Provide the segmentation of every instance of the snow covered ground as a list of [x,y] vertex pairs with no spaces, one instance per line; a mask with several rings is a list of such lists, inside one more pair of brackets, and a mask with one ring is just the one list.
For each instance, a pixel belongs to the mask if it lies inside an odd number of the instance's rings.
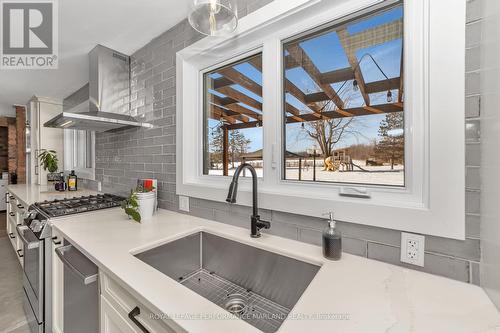
[[[354,163],[360,166],[368,172],[362,171],[357,168],[353,171],[348,172],[336,171],[335,172],[323,170],[323,166],[316,166],[316,181],[329,182],[339,182],[363,184],[402,186],[404,185],[404,167],[401,165],[395,165],[393,170],[391,170],[390,165],[378,166],[365,166],[363,161],[354,161]],[[302,168],[302,180],[309,181],[313,181],[313,168],[310,162],[308,166]],[[288,167],[286,170],[286,179],[293,180],[298,180],[298,176],[299,172],[298,167]],[[211,170],[210,175],[222,175],[222,170]],[[263,168],[256,168],[256,171],[259,177],[263,176]],[[234,173],[235,169],[229,169],[229,174],[231,177]],[[247,171],[245,176],[250,177],[250,172]]]

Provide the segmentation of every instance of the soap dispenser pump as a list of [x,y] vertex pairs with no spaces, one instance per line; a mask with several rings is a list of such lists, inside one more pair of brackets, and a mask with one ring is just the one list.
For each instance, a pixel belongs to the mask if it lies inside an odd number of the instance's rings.
[[336,223],[334,219],[333,212],[328,213],[323,215],[328,216],[328,226],[323,232],[322,238],[323,252],[324,257],[330,260],[340,260],[342,252],[342,240],[341,233],[336,230]]

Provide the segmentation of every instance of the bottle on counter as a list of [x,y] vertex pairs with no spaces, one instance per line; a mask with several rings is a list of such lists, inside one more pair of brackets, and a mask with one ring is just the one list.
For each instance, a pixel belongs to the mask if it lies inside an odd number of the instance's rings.
[[72,170],[70,174],[69,176],[68,174],[67,182],[68,186],[67,187],[68,191],[77,191],[77,182],[78,180],[74,170]]
[[327,228],[323,231],[322,238],[323,253],[324,257],[330,260],[340,260],[342,253],[342,240],[341,233],[336,230],[336,223],[333,216],[333,212],[328,212],[328,224]]

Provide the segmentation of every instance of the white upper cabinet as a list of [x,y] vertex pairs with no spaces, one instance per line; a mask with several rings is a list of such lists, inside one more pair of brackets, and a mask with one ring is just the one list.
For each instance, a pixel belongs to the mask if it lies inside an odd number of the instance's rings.
[[38,156],[43,149],[54,150],[57,152],[59,171],[63,170],[63,149],[64,131],[60,129],[44,127],[44,123],[59,114],[63,111],[62,103],[63,102],[35,96],[28,102],[27,111],[31,115],[27,118],[31,120],[29,124],[30,147],[27,147],[29,152],[27,154],[29,166],[27,167],[28,173],[27,181],[32,184],[47,185],[47,175],[48,171],[44,170],[39,161]]

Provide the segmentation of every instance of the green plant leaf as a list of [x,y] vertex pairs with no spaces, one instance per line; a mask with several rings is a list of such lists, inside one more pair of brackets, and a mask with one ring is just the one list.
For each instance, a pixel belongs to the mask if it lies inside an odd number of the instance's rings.
[[125,208],[125,212],[126,212],[128,216],[132,217],[133,220],[140,223],[141,221],[141,217],[139,212],[132,208],[128,207],[129,208]]

